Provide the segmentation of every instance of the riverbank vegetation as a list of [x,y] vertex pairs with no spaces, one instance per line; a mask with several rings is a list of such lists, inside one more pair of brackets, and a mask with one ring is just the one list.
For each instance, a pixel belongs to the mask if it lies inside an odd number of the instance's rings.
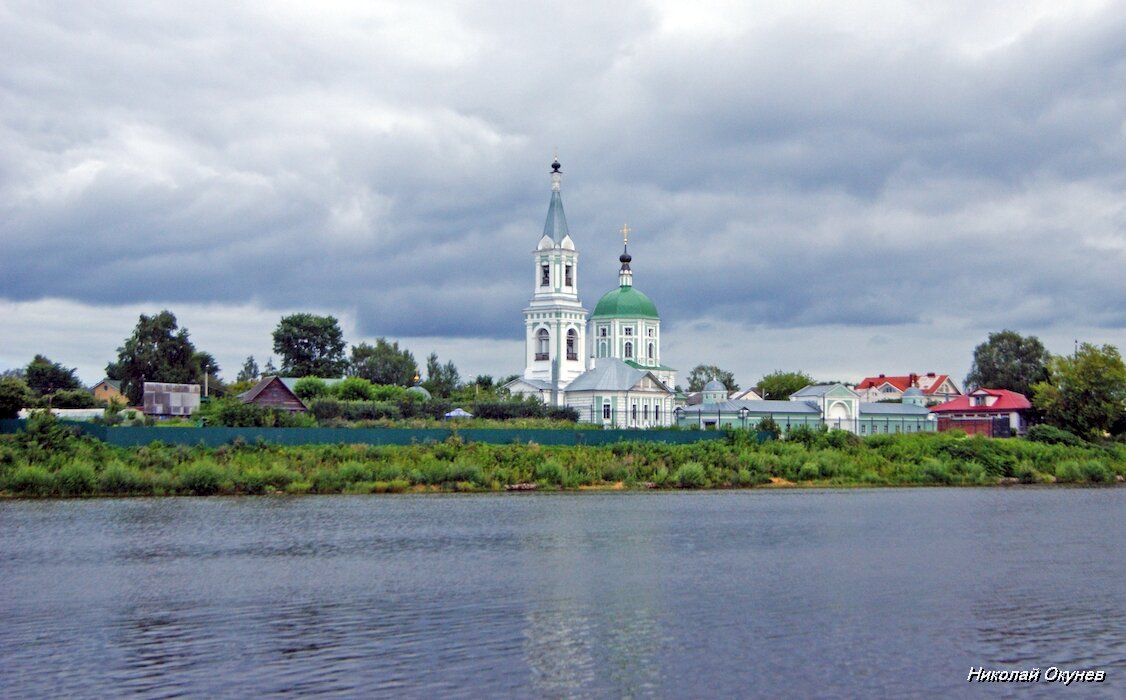
[[443,443],[402,446],[344,445],[282,446],[236,442],[214,448],[153,444],[138,448],[117,448],[76,434],[47,415],[36,415],[21,433],[0,436],[0,494],[18,497],[144,496],[239,494],[316,494],[453,491],[500,491],[509,488],[548,490],[737,488],[795,486],[989,485],[1001,483],[1111,484],[1126,474],[1126,444],[1097,445],[1070,439],[1060,430],[1032,440],[969,438],[955,434],[878,435],[863,439],[841,431],[796,430],[787,440],[758,443],[750,433],[730,432],[727,440],[678,445],[624,442],[610,446],[551,447],[534,444],[495,445],[463,442],[455,437]]

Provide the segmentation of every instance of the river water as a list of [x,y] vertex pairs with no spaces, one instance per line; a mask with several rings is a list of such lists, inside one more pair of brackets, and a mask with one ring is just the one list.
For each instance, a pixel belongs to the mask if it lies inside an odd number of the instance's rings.
[[[0,503],[0,692],[5,697],[243,697],[316,695],[347,697],[991,697],[1122,697],[1126,687],[1126,489],[945,489],[712,492],[14,501]],[[970,668],[993,670],[1102,669],[1103,684],[967,684]]]

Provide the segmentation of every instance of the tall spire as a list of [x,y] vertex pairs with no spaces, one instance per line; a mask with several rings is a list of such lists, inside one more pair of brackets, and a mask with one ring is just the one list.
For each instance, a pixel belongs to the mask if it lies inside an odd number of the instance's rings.
[[561,187],[561,166],[556,156],[551,165],[551,187],[552,193],[543,235],[549,237],[558,245],[569,233],[562,203],[560,191]]
[[620,232],[623,238],[623,252],[619,259],[622,264],[620,269],[619,278],[619,283],[621,287],[632,286],[632,272],[630,266],[632,258],[628,251],[628,245],[629,235],[631,231],[628,224],[624,224]]

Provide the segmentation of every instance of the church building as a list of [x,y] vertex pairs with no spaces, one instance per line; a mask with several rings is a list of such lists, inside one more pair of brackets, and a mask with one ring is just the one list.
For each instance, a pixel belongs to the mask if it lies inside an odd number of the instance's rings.
[[580,421],[599,424],[609,428],[645,428],[672,425],[674,413],[676,371],[660,363],[660,319],[654,302],[633,286],[632,258],[628,250],[629,226],[622,228],[623,243],[617,287],[604,294],[590,315],[579,298],[579,254],[568,228],[561,197],[561,167],[557,159],[551,165],[551,197],[543,233],[533,253],[533,292],[529,304],[523,311],[525,331],[525,367],[522,376],[506,386],[515,395],[536,395],[549,405],[568,406],[578,411]]

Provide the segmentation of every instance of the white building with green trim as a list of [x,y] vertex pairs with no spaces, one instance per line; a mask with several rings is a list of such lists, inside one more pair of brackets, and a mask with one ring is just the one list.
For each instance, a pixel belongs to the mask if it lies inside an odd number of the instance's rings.
[[694,427],[702,429],[718,429],[726,427],[753,428],[766,418],[773,420],[784,434],[799,426],[836,428],[860,435],[924,432],[934,432],[938,424],[924,404],[926,398],[917,390],[905,393],[902,403],[864,402],[858,393],[842,384],[810,385],[791,395],[788,401],[766,400],[728,400],[726,389],[720,382],[714,380],[704,387],[702,403],[677,409],[677,424],[683,427]]
[[617,428],[646,428],[672,425],[674,419],[676,370],[660,363],[660,318],[654,303],[633,286],[632,258],[628,251],[628,227],[623,227],[624,244],[617,288],[605,293],[590,316],[579,298],[578,251],[569,233],[561,197],[561,166],[557,160],[551,164],[552,193],[543,234],[533,252],[534,272],[532,299],[524,310],[525,340],[525,368],[522,376],[506,385],[513,394],[539,396],[546,404],[573,407],[582,421]]

